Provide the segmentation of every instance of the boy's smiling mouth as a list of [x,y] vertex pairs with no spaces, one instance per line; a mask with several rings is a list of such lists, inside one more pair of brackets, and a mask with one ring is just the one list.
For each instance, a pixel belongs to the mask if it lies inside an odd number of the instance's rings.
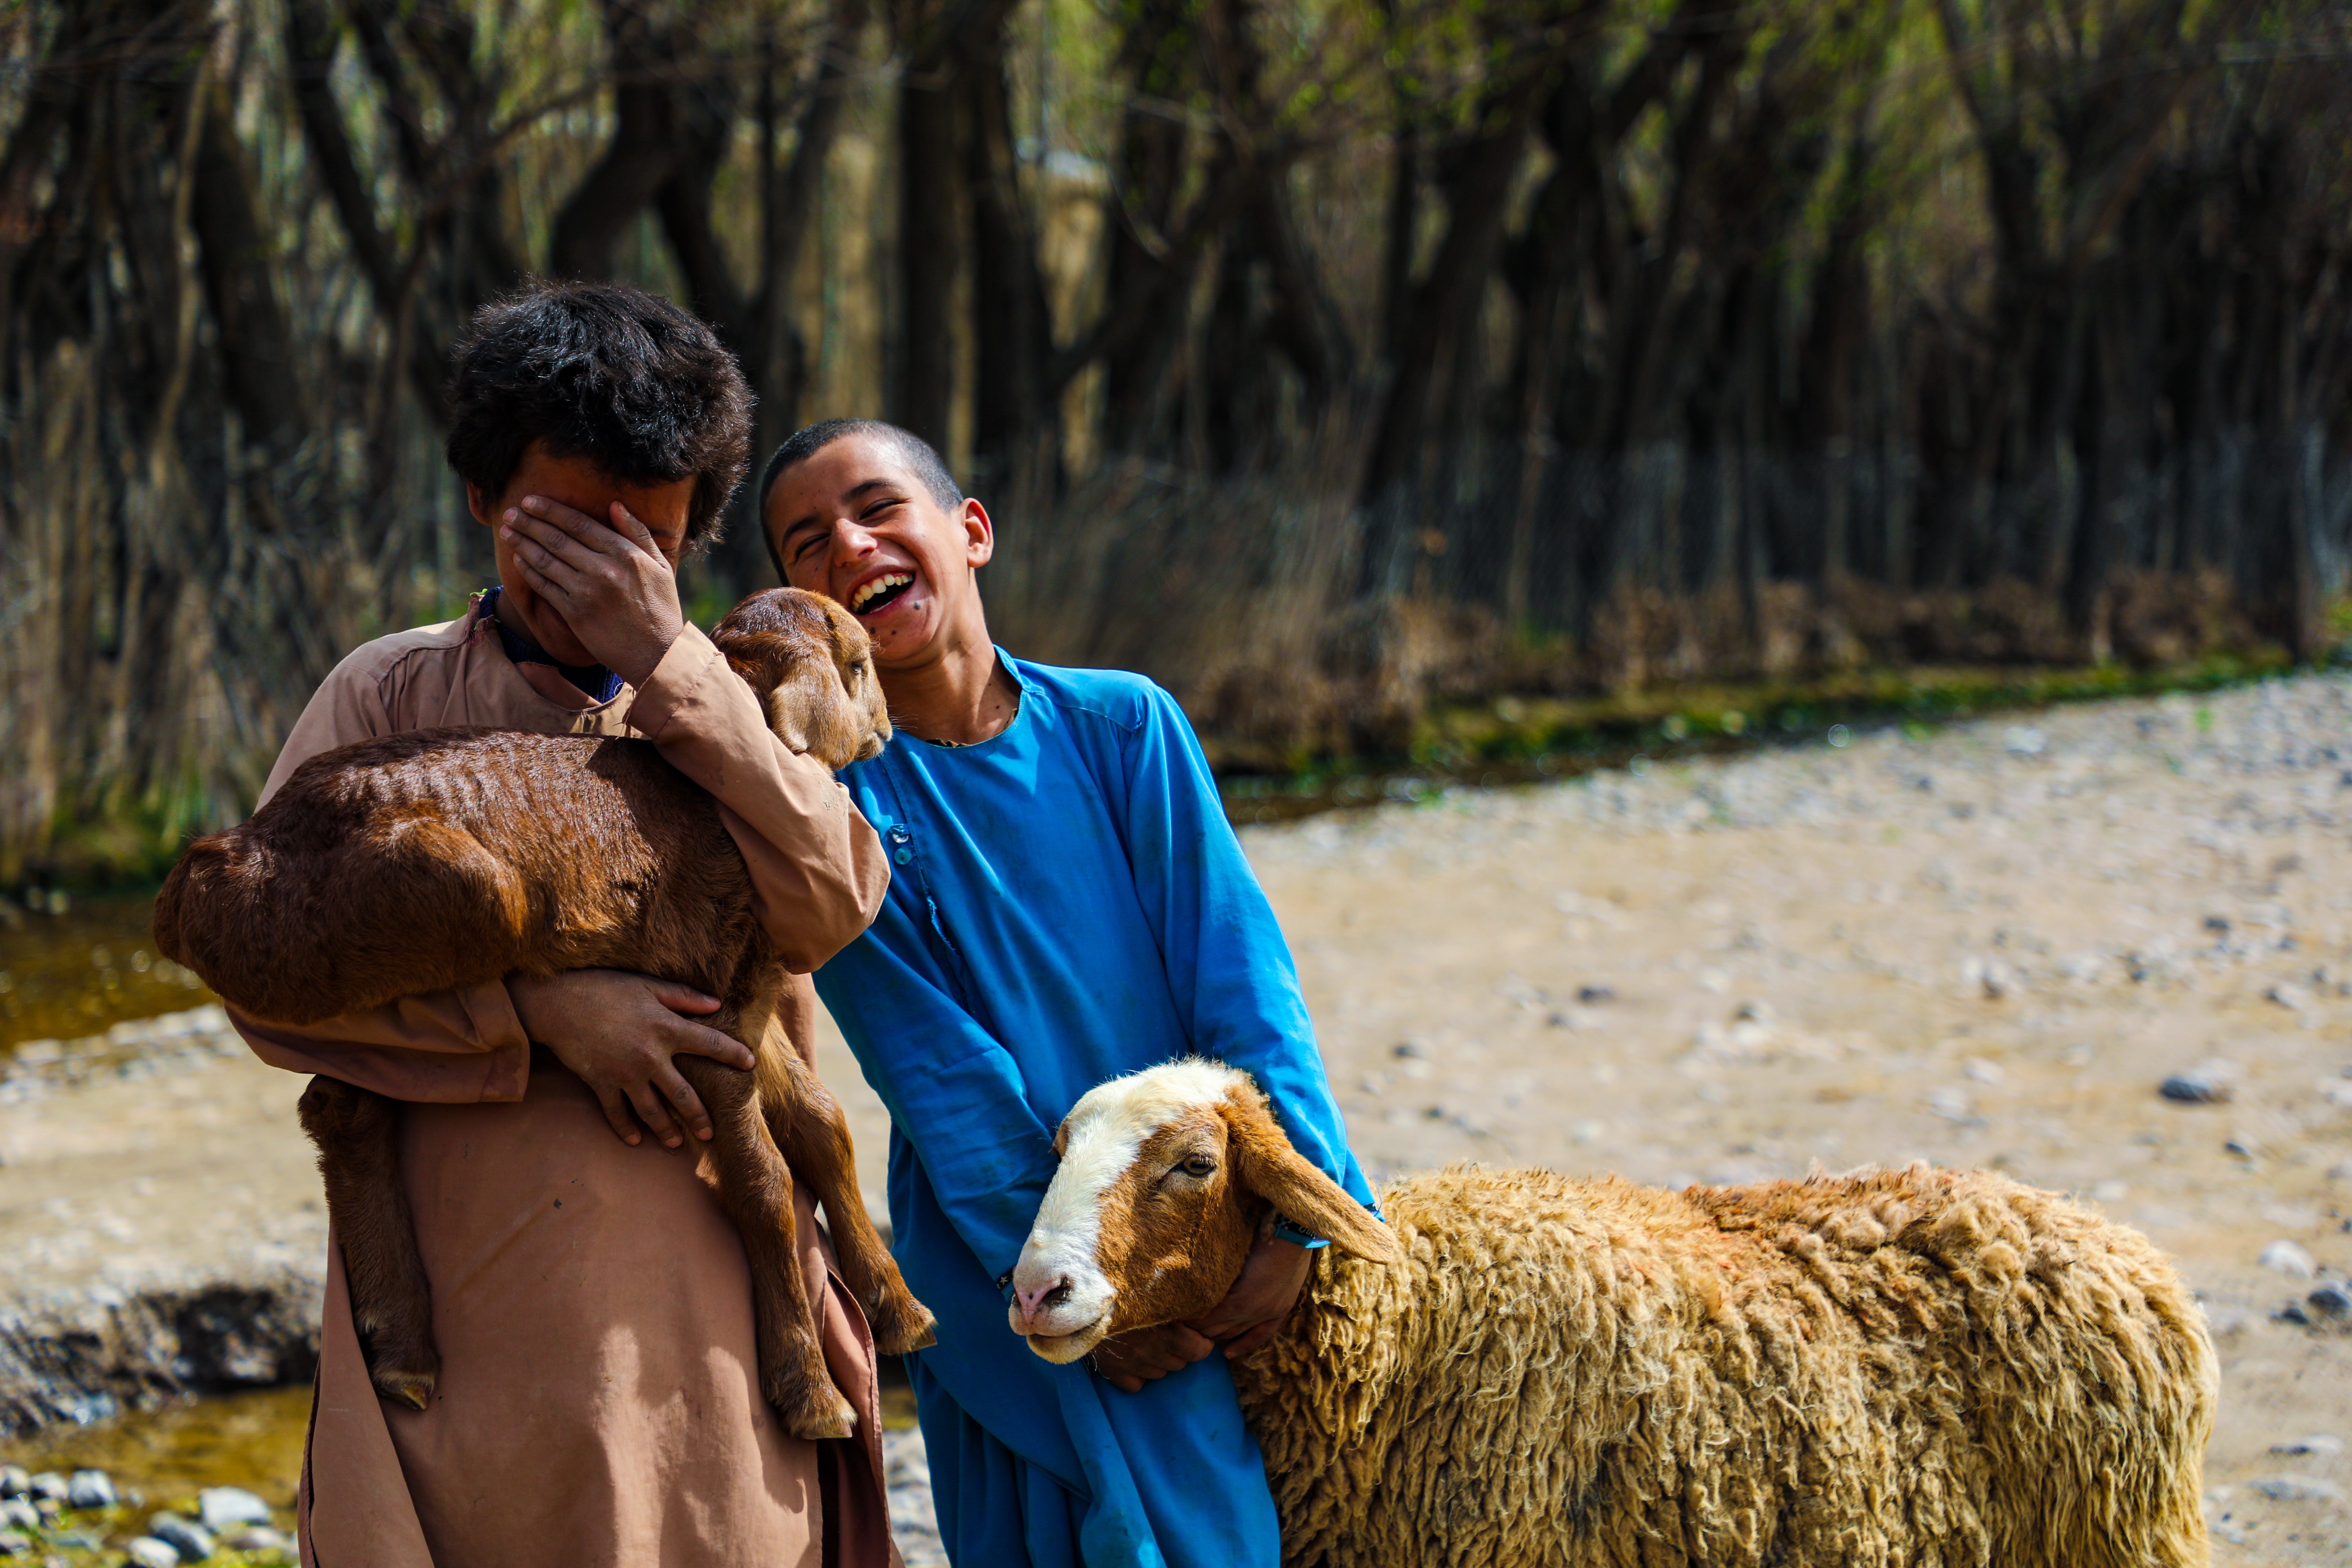
[[892,571],[870,578],[852,592],[847,607],[854,616],[864,616],[877,613],[900,597],[915,583],[912,572]]

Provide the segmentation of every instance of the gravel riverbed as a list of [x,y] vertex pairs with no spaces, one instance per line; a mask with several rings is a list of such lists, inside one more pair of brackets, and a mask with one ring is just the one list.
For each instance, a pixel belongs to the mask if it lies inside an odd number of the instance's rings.
[[[2352,682],[2305,676],[2205,698],[2127,700],[1679,765],[1645,766],[1519,791],[1468,792],[1244,833],[1293,942],[1355,1146],[1386,1175],[1466,1159],[1666,1182],[1742,1182],[1909,1160],[1990,1167],[2086,1198],[2171,1251],[2204,1300],[2224,1367],[2223,1407],[2207,1472],[2217,1563],[2341,1564],[2352,1552]],[[0,1083],[0,1419],[95,1414],[184,1364],[205,1388],[275,1376],[297,1362],[323,1234],[315,1178],[291,1110],[299,1086],[194,1026],[156,1038],[63,1047]],[[888,1435],[893,1502],[910,1563],[939,1562],[918,1435]],[[822,1070],[851,1107],[869,1205],[879,1208],[887,1122],[836,1038],[825,1041]]]

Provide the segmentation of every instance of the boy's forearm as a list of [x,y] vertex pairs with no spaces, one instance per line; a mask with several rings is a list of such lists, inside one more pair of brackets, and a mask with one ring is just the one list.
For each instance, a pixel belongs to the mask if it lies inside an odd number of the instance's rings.
[[877,837],[823,764],[786,751],[769,728],[757,699],[703,634],[690,626],[677,637],[639,692],[630,713],[631,727],[656,744],[667,760],[713,795],[751,872],[761,918],[791,969],[812,972],[858,935],[872,921],[888,884],[888,866]]

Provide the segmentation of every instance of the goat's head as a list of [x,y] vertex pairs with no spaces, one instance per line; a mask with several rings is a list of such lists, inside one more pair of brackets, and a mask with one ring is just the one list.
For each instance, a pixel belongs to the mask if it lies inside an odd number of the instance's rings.
[[781,587],[756,594],[740,603],[714,629],[712,641],[764,702],[772,729],[790,749],[808,754],[835,769],[877,755],[892,731],[866,631],[845,609],[821,595]]
[[1199,1317],[1218,1303],[1232,1287],[1255,1238],[1270,1227],[1276,1213],[1357,1257],[1386,1263],[1402,1257],[1394,1237],[1343,1189],[1296,1152],[1247,1073],[1193,1058],[1113,1080],[1090,1090],[1066,1116],[1055,1140],[1061,1162],[1014,1270],[1010,1324],[1041,1357],[1058,1363],[1079,1360],[1110,1334]]

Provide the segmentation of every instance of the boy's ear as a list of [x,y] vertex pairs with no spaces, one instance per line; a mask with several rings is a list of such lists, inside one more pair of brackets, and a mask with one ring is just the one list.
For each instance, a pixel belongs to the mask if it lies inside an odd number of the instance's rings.
[[1254,1088],[1231,1093],[1219,1108],[1225,1121],[1235,1180],[1267,1202],[1286,1220],[1361,1259],[1382,1264],[1402,1263],[1404,1254],[1393,1233],[1335,1182],[1297,1152],[1274,1118],[1265,1099]]
[[967,497],[961,505],[959,521],[966,536],[967,564],[975,569],[988,563],[993,553],[992,523],[982,503]]
[[486,526],[491,526],[492,520],[489,514],[494,505],[479,485],[468,479],[465,486],[469,510],[477,521]]

